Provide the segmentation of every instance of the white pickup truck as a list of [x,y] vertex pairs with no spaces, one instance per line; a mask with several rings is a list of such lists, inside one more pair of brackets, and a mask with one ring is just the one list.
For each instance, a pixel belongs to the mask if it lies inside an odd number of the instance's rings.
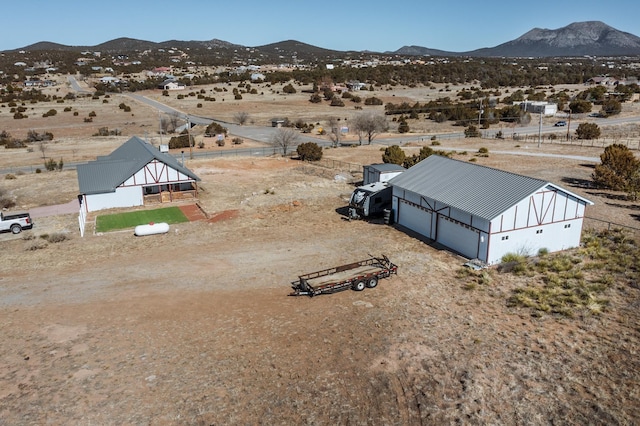
[[14,234],[18,234],[24,229],[31,229],[33,226],[33,222],[28,212],[0,212],[0,232],[10,231]]

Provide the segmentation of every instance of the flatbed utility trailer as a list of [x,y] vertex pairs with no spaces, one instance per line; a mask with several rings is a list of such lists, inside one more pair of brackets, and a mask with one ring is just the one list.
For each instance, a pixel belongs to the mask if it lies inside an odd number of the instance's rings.
[[392,274],[397,274],[397,266],[390,261],[384,254],[381,258],[377,257],[373,257],[360,261],[299,276],[297,281],[291,282],[293,290],[290,296],[307,295],[312,297],[316,295],[336,293],[350,288],[356,291],[361,291],[367,288],[373,288],[377,286],[380,279],[387,278]]

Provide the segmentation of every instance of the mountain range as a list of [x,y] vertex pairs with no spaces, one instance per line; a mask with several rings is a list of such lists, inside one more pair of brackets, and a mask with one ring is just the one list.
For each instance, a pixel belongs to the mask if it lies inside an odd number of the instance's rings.
[[289,58],[294,57],[301,60],[333,58],[345,53],[354,54],[373,54],[380,53],[396,55],[494,57],[565,57],[588,56],[640,56],[640,37],[618,30],[599,21],[587,21],[574,23],[555,30],[534,28],[516,39],[493,47],[464,52],[453,52],[418,46],[405,46],[393,52],[344,52],[327,49],[292,40],[252,47],[247,47],[216,39],[208,41],[187,41],[171,40],[159,43],[128,38],[119,38],[94,46],[68,46],[50,42],[40,42],[16,50],[37,50],[98,51],[123,53],[163,48],[190,50],[214,50],[218,52],[231,52],[246,51],[264,58]]

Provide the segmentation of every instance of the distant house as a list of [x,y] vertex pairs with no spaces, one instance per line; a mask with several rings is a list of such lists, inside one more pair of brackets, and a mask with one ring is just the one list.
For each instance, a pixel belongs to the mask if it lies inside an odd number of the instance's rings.
[[250,77],[251,79],[251,81],[264,81],[265,79],[266,78],[264,74],[260,73],[252,73]]
[[25,80],[22,85],[26,88],[33,87],[51,87],[56,85],[55,81],[51,80],[29,79],[31,80]]
[[171,68],[167,67],[155,67],[151,72],[155,75],[166,75],[166,74],[171,72]]
[[499,263],[506,253],[536,254],[542,249],[554,252],[579,246],[585,207],[592,202],[550,182],[446,157],[432,155],[389,181],[393,189],[392,206],[395,221],[401,226],[438,243],[470,259],[478,259],[488,264]]
[[283,118],[273,118],[272,117],[271,122],[272,127],[278,127],[278,128],[283,126],[286,120]]
[[100,81],[101,83],[108,84],[118,83],[119,81],[120,80],[116,77],[110,76],[105,76],[100,79]]
[[613,85],[617,84],[617,80],[608,76],[595,76],[597,77],[592,77],[588,79],[586,83],[590,85]]
[[183,90],[187,87],[185,85],[175,80],[171,79],[167,80],[166,80],[159,84],[158,88],[164,90]]
[[346,83],[347,88],[351,91],[358,91],[367,86],[365,85],[367,84],[357,81],[351,81]]
[[113,208],[117,208],[141,206],[150,203],[163,203],[197,198],[197,183],[200,178],[181,164],[172,156],[137,137],[133,137],[110,154],[88,163],[77,165],[77,173],[80,192],[81,207],[87,212]]

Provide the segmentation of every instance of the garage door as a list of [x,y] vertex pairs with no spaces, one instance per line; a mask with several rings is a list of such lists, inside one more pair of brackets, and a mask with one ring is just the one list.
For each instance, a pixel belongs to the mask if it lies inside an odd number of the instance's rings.
[[399,203],[398,220],[398,224],[406,227],[428,238],[434,238],[431,234],[431,227],[432,213],[429,211],[413,204],[408,203],[400,199]]
[[479,236],[479,232],[459,222],[455,221],[443,216],[438,216],[437,242],[459,253],[468,258],[473,259],[478,257]]

